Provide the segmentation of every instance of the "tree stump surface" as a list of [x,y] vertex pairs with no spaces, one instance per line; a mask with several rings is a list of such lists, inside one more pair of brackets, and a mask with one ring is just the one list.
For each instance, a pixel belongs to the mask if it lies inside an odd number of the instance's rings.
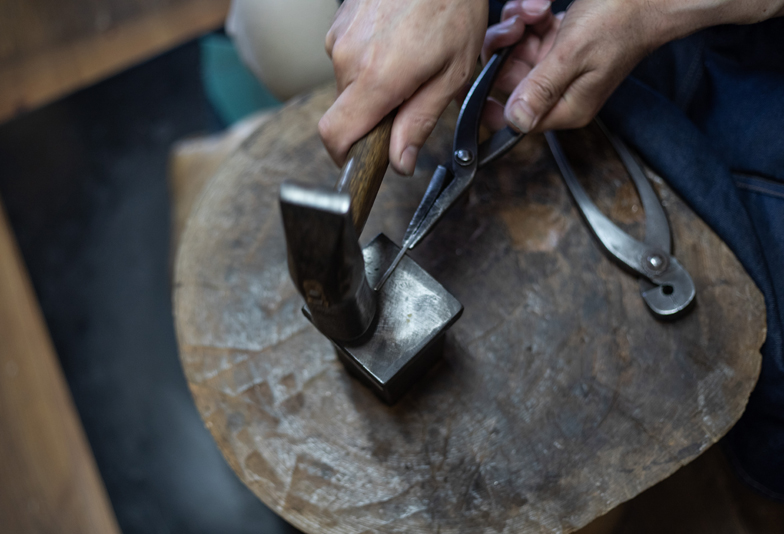
[[[277,194],[283,179],[332,185],[338,174],[317,136],[317,121],[334,99],[334,88],[327,88],[290,104],[256,131],[219,169],[192,213],[182,240],[175,271],[175,315],[182,362],[198,409],[228,462],[249,488],[271,508],[301,530],[311,533],[434,532],[447,533],[570,533],[672,474],[718,440],[740,417],[758,376],[766,328],[763,298],[730,250],[655,174],[648,172],[671,222],[676,256],[691,274],[697,287],[697,305],[683,319],[667,324],[652,318],[639,294],[637,280],[604,256],[575,209],[542,136],[528,136],[513,152],[479,173],[465,203],[455,207],[411,256],[465,305],[464,315],[448,333],[443,359],[393,407],[388,407],[345,372],[329,342],[301,315],[302,300],[289,279]],[[634,187],[606,140],[589,127],[560,137],[587,189],[599,207],[631,235],[643,236],[643,214]],[[388,173],[361,239],[363,244],[382,231],[399,243],[434,168],[449,155],[456,112],[450,108],[423,149],[413,179]]]

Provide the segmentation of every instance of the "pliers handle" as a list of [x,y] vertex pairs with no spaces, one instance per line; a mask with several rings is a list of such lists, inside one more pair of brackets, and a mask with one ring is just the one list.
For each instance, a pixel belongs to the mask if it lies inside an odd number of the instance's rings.
[[435,226],[448,210],[472,184],[478,169],[500,157],[510,150],[525,136],[509,127],[494,133],[492,137],[479,146],[479,126],[483,110],[494,81],[512,48],[504,48],[494,54],[475,81],[465,99],[461,108],[456,127],[451,159],[436,169],[428,188],[408,228],[403,240],[403,249],[413,249]]
[[554,132],[546,132],[545,136],[566,184],[589,227],[600,243],[616,260],[639,276],[641,296],[651,311],[661,319],[675,318],[690,307],[696,296],[696,290],[692,279],[686,270],[671,253],[671,240],[669,224],[661,204],[637,161],[622,141],[608,130],[597,118],[597,124],[609,140],[629,173],[640,197],[646,217],[644,242],[639,241],[626,234],[598,209],[579,182]]

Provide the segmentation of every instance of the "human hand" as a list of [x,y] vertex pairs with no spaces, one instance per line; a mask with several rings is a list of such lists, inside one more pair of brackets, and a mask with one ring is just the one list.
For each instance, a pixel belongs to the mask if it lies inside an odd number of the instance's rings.
[[[392,167],[399,173],[409,175],[413,173],[418,152],[434,128],[438,119],[446,107],[472,77],[485,33],[488,7],[486,0],[346,0],[338,12],[326,39],[326,50],[332,59],[337,82],[338,98],[319,123],[319,132],[330,154],[337,164],[342,164],[351,145],[369,131],[391,111],[398,108],[392,129],[389,154]],[[525,23],[532,23],[551,15],[548,10],[533,15],[522,11],[513,24],[522,30]],[[544,0],[528,0],[541,4]]]
[[505,6],[501,23],[488,29],[481,56],[486,61],[495,50],[517,43],[496,81],[495,89],[510,96],[504,106],[493,100],[489,101],[485,113],[485,122],[494,130],[507,123],[524,133],[581,127],[590,122],[613,91],[644,56],[665,43],[706,27],[729,23],[751,23],[782,14],[783,0],[575,0],[567,12],[559,14],[549,22],[525,31],[509,22],[521,8],[522,0],[514,0]]

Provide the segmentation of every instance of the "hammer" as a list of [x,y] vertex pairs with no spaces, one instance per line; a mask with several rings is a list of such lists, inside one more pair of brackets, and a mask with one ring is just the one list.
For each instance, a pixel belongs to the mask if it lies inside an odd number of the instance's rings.
[[379,234],[363,250],[357,240],[364,227],[387,168],[393,113],[382,120],[370,133],[353,145],[337,182],[332,188],[284,182],[280,190],[280,204],[287,245],[289,270],[292,280],[305,301],[303,312],[313,325],[333,343],[339,358],[350,373],[387,403],[392,404],[437,361],[442,352],[445,331],[461,316],[463,307],[448,291],[383,234]]

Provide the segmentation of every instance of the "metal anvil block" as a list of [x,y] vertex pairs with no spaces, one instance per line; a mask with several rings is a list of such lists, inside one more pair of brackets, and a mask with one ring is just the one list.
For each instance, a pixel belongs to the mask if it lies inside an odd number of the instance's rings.
[[[441,355],[445,332],[462,314],[463,306],[439,283],[415,262],[406,256],[378,292],[376,317],[368,332],[359,339],[349,342],[332,340],[340,359],[351,374],[389,404],[396,402],[408,388],[428,371]],[[383,234],[379,234],[362,250],[369,286],[374,287],[401,248]],[[311,319],[306,306],[302,312]]]

